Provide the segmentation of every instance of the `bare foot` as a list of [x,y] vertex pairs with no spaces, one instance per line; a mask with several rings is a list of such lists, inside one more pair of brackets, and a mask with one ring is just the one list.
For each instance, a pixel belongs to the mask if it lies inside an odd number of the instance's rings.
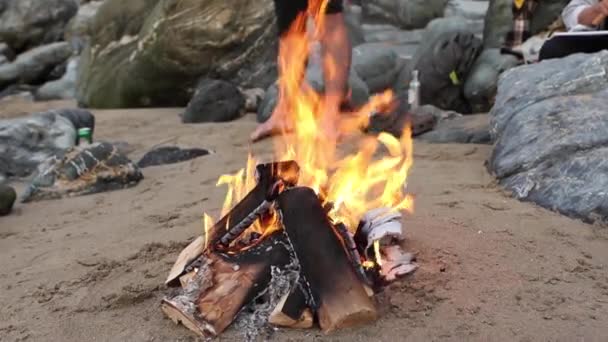
[[291,122],[287,119],[285,115],[273,114],[269,120],[259,125],[258,126],[255,131],[251,134],[250,138],[252,142],[256,142],[272,136],[288,133],[293,131],[293,126]]

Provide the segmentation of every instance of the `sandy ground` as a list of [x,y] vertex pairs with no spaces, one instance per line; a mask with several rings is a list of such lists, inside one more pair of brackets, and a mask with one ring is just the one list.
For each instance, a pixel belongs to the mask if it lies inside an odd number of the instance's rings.
[[[251,115],[235,123],[207,125],[182,125],[177,118],[178,109],[97,111],[97,139],[128,142],[133,148],[132,156],[135,160],[154,145],[171,144],[212,149],[216,153],[189,162],[145,169],[145,179],[136,187],[126,190],[81,197],[16,206],[14,214],[0,219],[0,341],[196,341],[188,330],[165,319],[158,306],[165,290],[162,284],[179,251],[202,230],[201,215],[204,210],[217,216],[225,191],[214,186],[219,174],[236,171],[244,165],[249,146],[246,138],[255,125]],[[593,227],[505,196],[482,166],[490,151],[488,146],[460,145],[428,145],[418,142],[415,146],[415,163],[408,188],[416,197],[416,213],[406,219],[408,249],[417,252],[421,267],[414,277],[393,285],[377,298],[382,318],[368,326],[324,337],[318,330],[278,330],[272,339],[281,341],[608,341],[608,234],[606,228]],[[232,329],[219,340],[226,341],[243,341],[242,332]],[[266,142],[253,146],[256,154],[268,157],[272,144]],[[12,111],[24,111],[22,105]]]

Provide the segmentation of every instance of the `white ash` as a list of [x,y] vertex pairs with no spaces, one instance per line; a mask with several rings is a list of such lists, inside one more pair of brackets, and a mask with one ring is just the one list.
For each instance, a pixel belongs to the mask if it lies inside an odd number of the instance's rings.
[[198,311],[192,298],[197,298],[198,294],[204,292],[213,286],[213,272],[209,265],[208,259],[201,256],[200,259],[200,265],[194,277],[190,279],[184,288],[179,290],[176,295],[168,296],[171,300],[185,309],[187,314],[194,317]]
[[[274,329],[268,322],[270,315],[282,298],[290,292],[297,284],[300,272],[300,264],[291,252],[291,263],[283,267],[271,266],[271,279],[268,287],[254,299],[248,307],[239,314],[235,322],[235,327],[244,334],[244,340],[249,341],[255,341],[261,336],[265,342],[270,339]],[[289,248],[290,252],[293,249]]]

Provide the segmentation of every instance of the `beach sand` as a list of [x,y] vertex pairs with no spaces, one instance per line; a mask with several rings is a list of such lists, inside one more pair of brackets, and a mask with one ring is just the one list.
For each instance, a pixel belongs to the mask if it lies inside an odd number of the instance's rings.
[[[178,118],[179,108],[130,110],[93,111],[97,119],[95,139],[129,143],[131,159],[136,160],[154,146],[173,145],[211,149],[215,153],[187,162],[144,169],[145,180],[133,188],[100,194],[27,204],[17,204],[12,215],[0,219],[0,341],[195,341],[195,336],[189,330],[166,319],[160,309],[160,301],[166,291],[163,283],[179,252],[194,238],[202,233],[202,212],[218,216],[226,189],[215,186],[218,176],[244,167],[249,150],[267,159],[272,156],[272,144],[268,140],[250,147],[248,136],[255,126],[254,116],[249,115],[238,121],[224,124],[183,125]],[[415,213],[405,218],[407,250],[417,253],[420,268],[414,276],[393,284],[377,297],[380,319],[370,325],[325,336],[318,329],[302,330],[279,329],[271,338],[279,341],[605,341],[608,336],[608,230],[583,223],[508,197],[495,183],[483,165],[491,150],[491,146],[471,145],[432,145],[416,142],[413,168],[407,189],[415,196]],[[63,102],[32,105],[25,103],[0,108],[0,117],[12,117],[36,110],[70,104]],[[221,336],[221,341],[243,341],[243,332],[233,328]]]

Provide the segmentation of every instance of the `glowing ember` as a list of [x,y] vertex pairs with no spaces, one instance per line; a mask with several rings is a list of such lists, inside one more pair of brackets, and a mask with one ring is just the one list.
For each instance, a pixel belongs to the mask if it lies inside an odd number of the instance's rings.
[[[311,187],[326,204],[332,203],[330,218],[336,222],[343,222],[349,229],[354,230],[365,213],[374,208],[385,208],[389,211],[412,211],[413,199],[404,192],[408,173],[413,161],[412,141],[410,128],[406,127],[400,139],[384,133],[376,137],[367,137],[361,140],[357,153],[339,157],[336,149],[337,143],[335,138],[324,135],[324,113],[319,112],[325,98],[301,80],[311,43],[307,36],[296,32],[295,27],[307,19],[303,14],[296,21],[292,30],[281,39],[282,49],[279,58],[280,76],[279,80],[280,98],[286,103],[294,130],[292,134],[283,133],[275,142],[275,160],[294,160],[300,165],[299,186]],[[371,98],[368,104],[353,113],[342,113],[337,133],[341,136],[351,135],[367,125],[372,113],[391,107],[393,100],[392,92],[388,91]],[[225,175],[220,177],[217,185],[228,185],[228,190],[222,210],[223,216],[255,186],[254,172],[257,161],[250,155],[245,169],[241,170],[234,175]],[[277,227],[276,217],[270,220],[258,220],[253,228],[247,231],[263,234]],[[309,6],[310,13],[317,13],[310,8],[325,8],[327,0],[311,0]],[[323,28],[323,15],[314,17],[316,38]],[[324,60],[330,71],[327,77],[331,77],[338,61]],[[380,264],[379,246],[375,245],[377,259]],[[380,157],[378,151],[381,146],[387,153]],[[206,215],[205,222],[211,222]]]

